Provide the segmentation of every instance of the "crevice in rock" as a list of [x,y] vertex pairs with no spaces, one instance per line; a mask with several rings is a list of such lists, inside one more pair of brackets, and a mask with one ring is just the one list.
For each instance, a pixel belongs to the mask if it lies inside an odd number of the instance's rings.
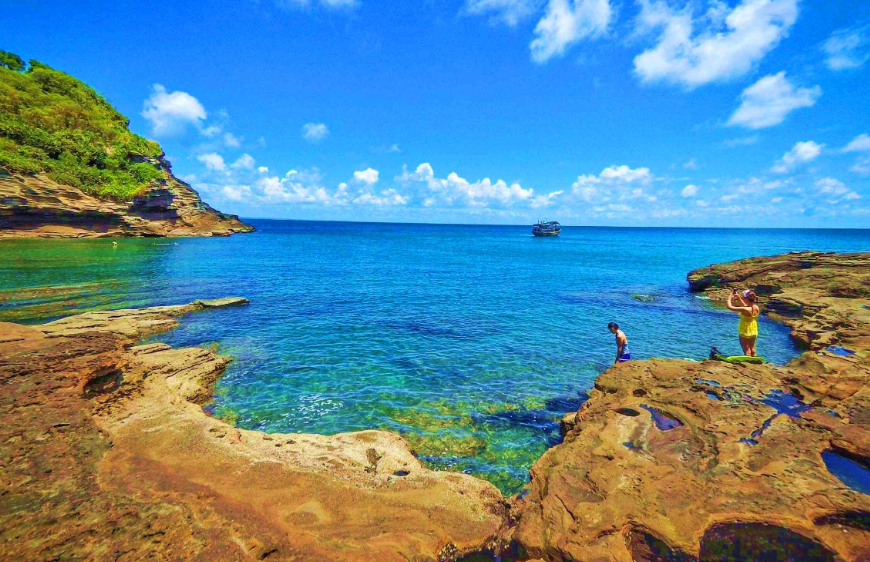
[[715,524],[707,529],[701,541],[700,562],[834,562],[838,560],[837,556],[820,542],[784,527],[769,524],[732,522]]
[[697,562],[697,558],[681,550],[672,548],[662,539],[645,529],[641,528],[631,528],[625,535],[626,545],[632,555],[633,562]]
[[102,394],[110,393],[116,391],[120,386],[123,376],[121,370],[114,370],[106,374],[95,377],[86,383],[84,387],[84,393],[85,397],[90,398]]

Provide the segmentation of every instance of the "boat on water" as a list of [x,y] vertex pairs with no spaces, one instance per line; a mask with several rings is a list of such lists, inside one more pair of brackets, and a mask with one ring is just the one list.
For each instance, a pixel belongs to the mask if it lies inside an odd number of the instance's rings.
[[534,225],[532,231],[533,235],[537,237],[543,237],[558,236],[561,230],[561,226],[559,222],[555,221],[540,221]]

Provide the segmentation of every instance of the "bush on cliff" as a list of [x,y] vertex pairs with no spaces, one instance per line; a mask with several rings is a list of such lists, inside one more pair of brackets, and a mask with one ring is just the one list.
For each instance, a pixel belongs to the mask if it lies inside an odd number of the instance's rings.
[[77,187],[98,197],[124,201],[143,191],[151,182],[164,178],[164,172],[147,160],[162,156],[160,145],[128,131],[128,119],[118,112],[93,89],[77,79],[31,59],[28,68],[17,55],[0,50],[0,166],[10,171],[26,173],[44,172],[56,182]]

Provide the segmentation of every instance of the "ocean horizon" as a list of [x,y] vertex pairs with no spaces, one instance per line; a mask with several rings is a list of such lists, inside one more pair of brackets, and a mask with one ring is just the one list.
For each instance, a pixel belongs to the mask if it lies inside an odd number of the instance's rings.
[[[445,226],[494,227],[498,226],[531,228],[534,222],[500,223],[433,222],[395,221],[379,221],[371,220],[359,221],[335,219],[270,218],[238,216],[244,222],[286,222],[329,223],[364,224],[380,225],[384,224],[393,225]],[[695,230],[765,230],[788,231],[841,231],[870,232],[870,228],[840,227],[785,227],[729,226],[725,227],[693,226],[681,226],[623,225],[573,225],[559,222],[563,228],[580,229],[586,228],[605,229],[672,229]],[[546,217],[539,220],[552,220]]]

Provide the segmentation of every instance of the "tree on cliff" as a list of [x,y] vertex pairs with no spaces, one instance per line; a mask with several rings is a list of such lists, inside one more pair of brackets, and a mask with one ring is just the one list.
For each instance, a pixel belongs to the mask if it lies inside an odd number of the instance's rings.
[[54,181],[79,188],[98,197],[126,201],[147,188],[151,183],[164,178],[164,172],[152,162],[163,154],[159,145],[131,132],[128,127],[129,121],[92,88],[80,81],[35,60],[30,60],[29,69],[18,55],[0,51],[0,167],[19,173],[45,173]]
[[25,68],[25,62],[16,54],[0,50],[0,66],[7,68],[14,71],[23,71]]

